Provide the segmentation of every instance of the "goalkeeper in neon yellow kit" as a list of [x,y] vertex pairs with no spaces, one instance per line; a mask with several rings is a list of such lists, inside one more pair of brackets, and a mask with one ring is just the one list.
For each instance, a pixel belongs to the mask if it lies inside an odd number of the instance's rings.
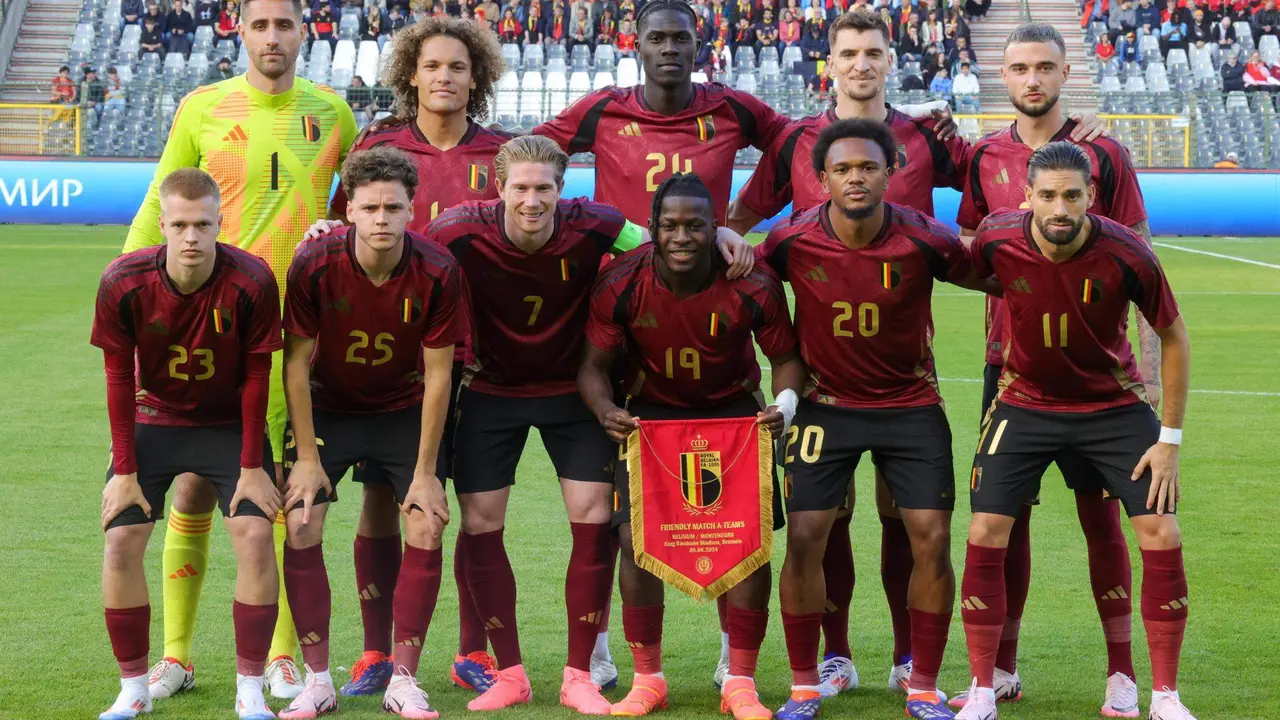
[[[125,252],[164,242],[159,225],[159,184],[172,170],[196,166],[212,175],[222,192],[222,230],[218,239],[244,248],[266,260],[275,272],[281,288],[296,246],[312,223],[325,216],[331,183],[358,131],[346,100],[328,88],[294,76],[305,29],[300,0],[243,0],[240,33],[252,60],[247,74],[192,91],[180,104],[153,182],[133,222],[124,248]],[[163,551],[165,639],[164,658],[152,669],[148,686],[153,699],[168,697],[195,685],[190,653],[200,590],[207,567],[209,537],[216,497],[207,482],[194,475],[179,476]],[[280,611],[269,655],[266,682],[274,696],[290,699],[302,691],[302,677],[292,659],[298,640],[281,580],[279,600]],[[278,475],[283,453],[285,414],[280,352],[273,359],[268,424]],[[283,515],[275,518],[277,564],[282,567]]]

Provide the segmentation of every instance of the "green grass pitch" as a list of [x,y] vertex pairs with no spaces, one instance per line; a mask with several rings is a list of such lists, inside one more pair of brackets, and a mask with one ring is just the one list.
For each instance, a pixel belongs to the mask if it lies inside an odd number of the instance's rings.
[[[102,544],[98,515],[108,439],[101,355],[87,343],[98,276],[124,240],[122,227],[4,227],[0,232],[0,454],[8,468],[0,477],[0,564],[5,591],[0,594],[0,657],[6,658],[0,690],[0,718],[93,718],[111,703],[119,685],[102,618],[99,584]],[[1191,332],[1194,372],[1183,461],[1184,501],[1180,509],[1192,603],[1182,665],[1182,697],[1201,719],[1275,718],[1280,697],[1278,549],[1280,379],[1275,372],[1280,319],[1280,239],[1176,238],[1162,242],[1265,263],[1258,265],[1159,247]],[[1020,667],[1027,698],[1000,713],[1011,720],[1075,720],[1096,716],[1104,686],[1105,650],[1089,588],[1083,542],[1068,491],[1052,473],[1033,521],[1033,585],[1023,624]],[[534,434],[520,468],[507,534],[520,592],[519,614],[525,659],[536,692],[533,705],[500,713],[503,718],[569,718],[556,700],[564,654],[563,570],[571,543],[552,469]],[[890,663],[890,624],[878,576],[879,526],[869,501],[856,509],[854,542],[858,573],[850,631],[863,687],[825,705],[827,717],[901,717],[901,697],[884,687]],[[216,528],[195,643],[198,689],[157,705],[154,718],[233,718],[234,666],[230,611],[234,563],[224,532]],[[982,301],[975,295],[940,285],[934,302],[937,358],[954,433],[957,475],[964,478],[976,438],[982,357]],[[710,678],[720,646],[715,611],[669,591],[664,652],[673,705],[663,718],[712,717],[719,709]],[[328,527],[328,563],[334,587],[333,665],[349,667],[362,648],[351,556],[358,495],[344,492]],[[418,677],[444,716],[460,718],[471,695],[446,683],[457,635],[456,597],[448,571]],[[775,597],[758,683],[766,704],[776,708],[788,693],[789,675]],[[153,612],[152,661],[162,650],[159,580],[163,528],[154,534],[146,560]],[[945,690],[968,686],[962,628],[956,616],[942,675]],[[1141,559],[1129,533],[1135,573],[1135,647],[1143,708],[1147,706],[1150,678],[1141,623],[1136,616]],[[615,598],[612,646],[626,686],[631,672]],[[953,522],[953,558],[960,571],[969,509],[962,499]],[[380,697],[342,702],[342,717],[380,717]],[[860,470],[858,491],[869,500],[870,478]],[[780,535],[775,570],[784,552]]]

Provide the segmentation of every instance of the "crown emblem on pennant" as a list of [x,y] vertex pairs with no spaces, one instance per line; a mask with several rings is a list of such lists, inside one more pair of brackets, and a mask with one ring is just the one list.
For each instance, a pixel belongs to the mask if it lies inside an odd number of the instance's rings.
[[699,434],[690,444],[692,450],[699,452],[707,450],[710,443]]

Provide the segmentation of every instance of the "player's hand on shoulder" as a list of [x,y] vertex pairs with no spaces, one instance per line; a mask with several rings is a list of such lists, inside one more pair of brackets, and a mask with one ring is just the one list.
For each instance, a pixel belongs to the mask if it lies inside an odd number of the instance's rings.
[[404,121],[393,115],[387,117],[381,118],[369,123],[360,131],[355,140],[352,147],[357,148],[372,134],[393,126]]
[[630,433],[638,428],[638,418],[633,416],[625,409],[615,407],[605,413],[601,419],[601,423],[612,440],[619,443],[625,443]]
[[1072,131],[1070,135],[1071,140],[1075,142],[1091,142],[1101,136],[1110,136],[1107,130],[1105,121],[1094,113],[1082,114],[1073,114],[1068,117],[1078,124]]
[[450,515],[447,500],[443,485],[433,473],[417,470],[401,507],[401,512],[407,515],[416,510],[425,514],[431,527],[431,534],[438,537],[443,534],[444,527],[449,523]]
[[241,501],[248,501],[257,506],[264,514],[268,518],[273,520],[281,508],[282,496],[272,479],[263,469],[259,468],[241,468],[241,473],[230,504],[231,517],[236,517]]
[[150,519],[152,512],[152,508],[146,500],[138,481],[136,472],[124,475],[114,475],[104,488],[101,515],[102,526],[105,531],[110,523],[126,510],[137,504]]
[[308,228],[303,237],[303,242],[298,244],[295,248],[295,253],[303,247],[304,243],[315,240],[340,228],[344,227],[345,223],[340,220],[319,219]]
[[935,123],[934,131],[937,138],[941,141],[947,141],[958,133],[958,126],[951,111],[950,106],[944,101],[935,101],[942,107],[931,109],[930,114]]
[[301,458],[293,464],[286,482],[286,491],[284,501],[284,509],[286,514],[300,503],[303,505],[303,524],[309,523],[311,516],[311,509],[318,493],[322,488],[328,496],[332,494],[332,485],[318,459]]
[[729,266],[727,274],[729,279],[736,279],[744,277],[750,273],[754,264],[753,248],[745,238],[726,226],[717,227],[716,244],[725,260]]
[[1146,451],[1132,474],[1132,480],[1137,481],[1148,468],[1151,472],[1152,477],[1146,507],[1150,509],[1155,509],[1158,515],[1162,515],[1166,512],[1175,512],[1177,503],[1180,501],[1179,446],[1171,443],[1157,442]]

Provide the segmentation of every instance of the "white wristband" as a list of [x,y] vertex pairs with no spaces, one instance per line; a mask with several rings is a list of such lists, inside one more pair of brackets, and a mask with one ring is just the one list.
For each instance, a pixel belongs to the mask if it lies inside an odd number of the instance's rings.
[[789,427],[794,416],[798,405],[798,397],[794,390],[788,389],[784,390],[775,397],[774,404],[779,410],[783,416],[784,422],[784,428]]
[[1182,441],[1182,429],[1171,428],[1162,426],[1160,430],[1159,438],[1159,442],[1174,445],[1180,445]]

